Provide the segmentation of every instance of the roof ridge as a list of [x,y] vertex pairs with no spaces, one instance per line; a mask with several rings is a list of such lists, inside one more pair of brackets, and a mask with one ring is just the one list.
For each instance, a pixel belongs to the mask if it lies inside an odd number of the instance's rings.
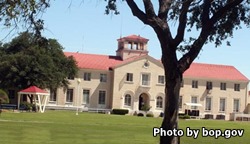
[[77,52],[65,52],[63,53],[73,54],[77,54],[86,55],[99,56],[106,56],[106,57],[110,56],[114,57],[118,57],[120,56],[112,55],[99,54],[87,53],[83,53],[79,52],[81,53]]

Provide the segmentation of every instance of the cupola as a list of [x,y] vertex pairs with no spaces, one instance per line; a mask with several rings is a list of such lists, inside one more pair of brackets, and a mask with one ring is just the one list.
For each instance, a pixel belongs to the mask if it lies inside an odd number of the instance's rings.
[[140,36],[141,35],[129,35],[131,36],[123,37],[117,40],[118,42],[118,48],[116,52],[116,55],[121,57],[124,60],[133,57],[137,56],[146,55],[148,54],[147,47],[147,43],[149,40]]

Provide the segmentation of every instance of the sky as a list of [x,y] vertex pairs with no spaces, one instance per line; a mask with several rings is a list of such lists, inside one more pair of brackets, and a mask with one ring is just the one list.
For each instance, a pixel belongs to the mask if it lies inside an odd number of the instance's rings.
[[[129,8],[125,2],[118,1],[118,8],[120,12],[120,15],[104,15],[105,8],[105,4],[104,0],[56,0],[51,2],[51,7],[44,13],[42,17],[45,23],[45,30],[43,31],[43,35],[48,38],[57,39],[60,44],[64,47],[64,51],[71,52],[75,52],[110,55],[114,55],[117,48],[117,38],[123,37],[134,34],[149,39],[148,46],[149,55],[157,59],[161,59],[161,51],[159,42],[155,33],[151,27],[143,24],[140,20],[133,16]],[[233,38],[229,39],[231,46],[223,45],[217,48],[212,44],[205,45],[199,55],[195,60],[195,62],[204,63],[228,65],[231,65],[235,67],[249,79],[250,79],[250,67],[248,59],[249,59],[250,45],[250,38],[249,40],[250,29],[242,26],[244,28],[235,32]],[[8,29],[0,29],[0,41],[7,42],[11,40],[15,34],[6,36],[8,32]],[[174,23],[170,23],[171,31],[175,34],[176,27]],[[192,32],[191,35],[196,35],[196,32]]]

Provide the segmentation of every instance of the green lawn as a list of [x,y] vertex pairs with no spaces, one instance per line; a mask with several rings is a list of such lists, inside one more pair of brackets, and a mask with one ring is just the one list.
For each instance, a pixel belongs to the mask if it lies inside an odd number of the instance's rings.
[[[124,116],[88,113],[80,113],[77,117],[73,111],[47,111],[44,113],[31,113],[27,112],[21,113],[3,112],[0,118],[0,144],[74,144],[157,144],[159,141],[159,137],[153,137],[153,127],[159,127],[162,120],[161,118],[152,118],[129,116]],[[221,137],[217,139],[213,137],[202,137],[200,132],[199,136],[196,140],[191,137],[181,137],[181,143],[184,144],[204,143],[222,144],[224,143],[229,144],[245,144],[249,142],[250,134],[250,122],[234,122],[210,120],[180,120],[180,129],[185,130],[187,126],[193,129],[200,129],[204,127],[207,129],[245,129],[243,137],[234,137],[227,139]]]

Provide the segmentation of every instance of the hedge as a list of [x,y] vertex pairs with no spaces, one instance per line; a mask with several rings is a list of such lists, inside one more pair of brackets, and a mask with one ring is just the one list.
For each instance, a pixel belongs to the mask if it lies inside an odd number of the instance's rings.
[[112,114],[123,115],[128,114],[129,110],[125,109],[113,109],[112,112]]

